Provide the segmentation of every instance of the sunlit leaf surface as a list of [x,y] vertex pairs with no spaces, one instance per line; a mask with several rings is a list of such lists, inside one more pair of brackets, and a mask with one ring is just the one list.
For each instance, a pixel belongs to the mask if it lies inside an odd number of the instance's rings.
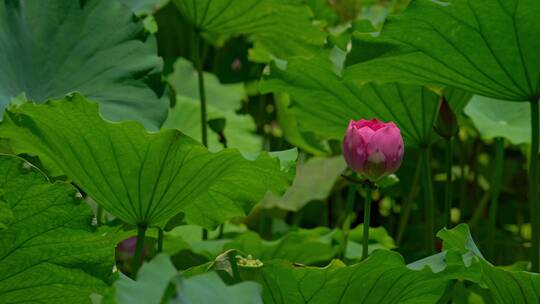
[[279,160],[263,153],[252,161],[245,159],[237,150],[229,149],[216,153],[212,153],[192,139],[175,130],[165,130],[155,133],[146,132],[140,124],[135,122],[113,123],[105,121],[99,116],[97,103],[88,103],[81,95],[75,94],[66,98],[41,105],[29,103],[7,111],[8,120],[0,127],[0,137],[8,138],[11,144],[18,153],[24,152],[40,156],[46,167],[64,173],[100,204],[114,215],[131,224],[150,225],[162,225],[173,216],[183,211],[188,222],[211,228],[233,217],[244,215],[269,190],[279,193],[284,191],[295,174],[290,168],[281,168]]
[[523,103],[519,103],[493,99],[486,97],[478,96],[474,96],[471,101],[464,110],[466,115],[470,117],[483,138],[490,139],[498,137],[504,137],[514,144],[530,143],[531,138],[530,113],[530,105]]

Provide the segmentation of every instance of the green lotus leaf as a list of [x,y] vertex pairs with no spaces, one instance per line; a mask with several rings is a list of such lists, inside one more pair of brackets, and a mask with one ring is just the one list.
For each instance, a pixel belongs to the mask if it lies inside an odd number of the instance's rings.
[[325,268],[295,266],[285,261],[276,261],[265,263],[257,278],[264,288],[264,303],[398,303],[436,303],[444,292],[447,282],[444,278],[439,278],[429,270],[415,271],[406,267],[401,256],[397,253],[384,250],[377,250],[364,262],[350,266],[346,266],[339,261],[334,261]]
[[115,301],[110,301],[119,304],[161,304],[163,296],[169,284],[179,273],[166,255],[160,254],[153,258],[150,262],[144,263],[138,273],[135,281],[126,276],[121,274],[114,284],[114,295]]
[[525,103],[517,103],[475,95],[467,106],[464,111],[467,116],[471,119],[483,138],[490,139],[501,137],[508,139],[512,143],[517,145],[526,143],[530,143],[531,139],[530,106]]
[[[225,111],[211,105],[207,105],[207,117],[208,121],[224,119],[225,125],[224,133],[228,147],[236,148],[244,152],[256,152],[261,150],[262,146],[262,138],[255,133],[256,128],[252,117],[245,115],[240,115],[231,110]],[[201,139],[200,104],[199,100],[184,96],[177,95],[175,107],[169,110],[169,115],[162,128],[172,128],[177,129],[189,136],[195,139]],[[213,152],[223,150],[223,145],[219,140],[218,133],[212,132],[209,127],[208,142],[208,149]]]
[[[114,294],[114,299],[104,303],[131,304],[158,304],[162,303],[185,304],[197,303],[198,304],[228,303],[235,304],[247,304],[262,303],[261,298],[261,287],[257,284],[253,282],[244,282],[230,286],[226,285],[215,272],[211,272],[186,278],[179,275],[168,257],[164,255],[158,255],[151,261],[143,265],[140,270],[135,281],[125,276],[121,276],[115,283]],[[167,288],[171,282],[174,282],[176,296]]]
[[311,56],[314,50],[323,44],[325,39],[325,34],[311,22],[312,14],[308,7],[293,1],[283,0],[244,0],[240,1],[230,0],[200,0],[196,1],[186,0],[173,0],[182,14],[198,29],[206,36],[217,37],[213,40],[222,40],[232,36],[247,35],[253,38],[257,51],[266,51],[278,58],[287,58],[293,56]]
[[308,265],[328,261],[337,255],[339,248],[331,242],[331,231],[328,229],[325,234],[310,230],[298,232],[291,232],[286,234],[280,239],[273,241],[264,241],[256,232],[249,231],[237,236],[234,240],[224,245],[223,250],[233,249],[238,250],[245,255],[249,255],[264,262],[276,259],[281,259]]
[[370,34],[361,34],[360,48],[368,51],[362,60],[348,68],[346,74],[365,80],[396,81],[422,85],[427,84],[455,87],[477,94],[503,100],[524,101],[540,97],[540,40],[532,38],[538,36],[540,8],[537,0],[507,0],[503,1],[481,0],[447,0],[443,1],[413,0],[403,14],[388,18],[379,37],[374,37]]
[[[165,235],[164,244],[164,252],[171,255],[176,265],[185,265],[186,256],[188,252],[195,254],[202,260],[213,260],[222,253],[228,250],[234,250],[245,256],[249,255],[264,262],[279,259],[285,260],[306,265],[319,265],[327,262],[338,255],[342,248],[343,240],[343,234],[341,230],[324,227],[319,227],[311,229],[301,229],[297,231],[289,231],[279,238],[274,240],[266,240],[254,231],[244,231],[233,238],[212,239],[212,232],[210,236],[211,240],[202,241],[200,237],[201,233],[201,227],[185,225],[177,227]],[[381,249],[391,249],[396,248],[393,240],[383,227],[369,227],[369,244],[368,253]],[[350,232],[346,256],[349,260],[360,260],[362,252],[362,225],[358,225]],[[232,235],[239,228],[232,225],[225,225],[225,235]]]
[[302,163],[297,164],[297,168],[296,177],[293,183],[283,196],[279,197],[270,193],[261,201],[261,205],[266,208],[272,208],[276,207],[283,210],[296,211],[302,209],[305,205],[314,200],[323,200],[328,197],[337,179],[346,168],[346,164],[342,156],[327,158],[313,157]]
[[97,230],[91,224],[93,214],[89,205],[76,196],[76,190],[68,183],[62,182],[50,183],[43,174],[25,162],[15,157],[2,155],[0,159],[0,196],[9,209],[13,217],[6,229],[0,230],[0,303],[91,303],[90,294],[102,292],[106,288],[111,275],[114,262],[114,248],[120,240],[120,234]]
[[151,15],[158,10],[167,4],[170,0],[119,0],[127,6],[131,8],[134,13],[138,15]]
[[233,217],[243,215],[270,190],[276,193],[284,192],[294,176],[294,170],[287,166],[281,167],[279,159],[262,152],[253,160],[247,160],[235,149],[227,149],[212,154],[203,146],[176,130],[163,130],[159,132],[149,133],[137,122],[112,123],[103,120],[98,113],[98,103],[88,103],[79,93],[41,105],[30,103],[9,109],[6,113],[7,118],[0,128],[0,137],[8,139],[16,152],[38,155],[45,166],[56,172],[63,172],[97,202],[115,216],[130,224],[153,226],[163,226],[165,222],[180,212],[184,212],[186,222],[211,228]]
[[276,93],[278,94],[273,94],[275,103],[277,120],[283,132],[283,137],[289,142],[300,149],[316,156],[325,156],[330,154],[329,147],[322,140],[318,138],[311,132],[302,132],[299,128],[298,124],[299,124],[298,120],[294,111],[290,106],[291,102],[289,95],[285,93]]
[[474,242],[470,233],[469,228],[466,224],[461,224],[451,229],[443,229],[436,235],[443,240],[443,252],[408,265],[409,268],[416,269],[421,269],[428,266],[436,272],[439,277],[445,277],[452,279],[467,280],[478,284],[487,291],[490,297],[490,302],[498,304],[509,303],[524,303],[531,304],[540,302],[540,275],[531,272],[510,270],[497,267],[486,261]]
[[208,273],[195,276],[186,279],[181,278],[179,282],[179,286],[177,290],[178,296],[170,302],[173,304],[189,304],[193,303],[208,304],[220,303],[227,304],[262,304],[262,289],[260,285],[254,282],[243,282],[229,286],[222,281],[216,272],[210,272]]
[[[379,84],[371,83],[359,84],[356,78],[339,76],[339,71],[324,52],[317,57],[309,59],[292,59],[287,62],[285,69],[281,69],[278,65],[273,65],[270,76],[261,84],[261,91],[266,92],[287,92],[293,100],[291,108],[296,115],[300,131],[311,132],[323,138],[341,140],[350,120],[378,118],[387,121],[393,121],[400,127],[406,146],[418,147],[431,141],[432,137],[432,126],[435,118],[440,96],[428,88],[420,86],[395,83]],[[451,103],[459,101],[450,100]]]
[[100,102],[103,115],[110,120],[138,120],[150,129],[158,129],[166,118],[168,105],[168,101],[160,97],[149,87],[149,83],[159,83],[162,61],[157,55],[155,39],[146,33],[142,22],[136,19],[128,8],[116,0],[98,0],[76,1],[53,0],[43,1],[10,0],[0,2],[0,65],[2,69],[0,76],[0,111],[3,111],[12,98],[24,93],[28,99],[37,102],[43,102],[52,98],[59,98],[71,92],[80,92],[92,100]]
[[[239,115],[235,111],[241,108],[242,100],[247,98],[243,83],[229,84],[221,84],[218,78],[213,74],[204,72],[207,109],[207,120],[225,119],[225,125],[224,134],[229,147],[237,148],[241,151],[252,152],[260,151],[262,146],[262,139],[255,134],[256,128],[255,123],[250,115]],[[180,57],[174,65],[174,72],[168,76],[168,82],[174,89],[177,95],[175,107],[170,109],[168,117],[164,124],[164,128],[176,128],[192,138],[200,139],[201,133],[199,91],[196,72],[190,62]],[[218,134],[211,132],[208,137],[208,146],[210,151],[219,151],[223,147],[218,138]]]

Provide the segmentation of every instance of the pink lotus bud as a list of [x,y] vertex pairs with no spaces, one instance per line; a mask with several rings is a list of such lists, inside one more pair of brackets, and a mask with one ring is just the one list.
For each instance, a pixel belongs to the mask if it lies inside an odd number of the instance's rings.
[[385,123],[376,119],[370,120],[362,119],[358,121],[351,120],[348,127],[343,143],[343,151],[344,157],[349,167],[354,171],[363,175],[372,181],[376,181],[382,177],[393,173],[400,167],[403,156],[404,150],[403,140],[401,136],[399,128],[392,122]]
[[242,62],[240,58],[235,58],[231,64],[231,68],[234,72],[238,72],[242,70],[242,66],[243,66]]
[[438,116],[434,126],[435,131],[442,137],[448,139],[458,134],[459,130],[458,122],[456,116],[445,97],[442,97],[439,106],[438,112]]
[[[117,245],[117,251],[121,254],[123,255],[127,258],[133,258],[135,252],[137,241],[137,237],[131,237],[129,238],[124,240]],[[146,246],[144,246],[143,249],[141,257],[142,256],[143,258],[146,254]]]

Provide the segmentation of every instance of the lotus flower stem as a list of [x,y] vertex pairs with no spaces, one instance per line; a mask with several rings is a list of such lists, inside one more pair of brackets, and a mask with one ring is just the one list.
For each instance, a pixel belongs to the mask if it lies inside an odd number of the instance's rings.
[[203,63],[204,65],[202,46],[203,42],[200,36],[200,32],[196,32],[194,42],[194,58],[196,58],[194,64],[196,66],[198,78],[198,84],[199,94],[201,122],[201,141],[204,146],[208,147],[207,138],[207,119],[206,98],[205,91],[204,78]]
[[462,214],[467,214],[469,208],[469,204],[467,204],[467,194],[466,192],[467,186],[466,157],[466,152],[465,141],[461,140],[459,136],[456,136],[456,140],[459,146],[460,164],[460,169],[459,202],[459,208]]
[[353,213],[354,207],[354,203],[356,192],[356,184],[350,183],[348,189],[347,196],[347,200],[345,212],[345,217],[342,228],[344,238],[341,253],[341,258],[345,260],[348,240]]
[[136,277],[137,272],[142,263],[142,254],[144,246],[147,227],[146,225],[138,225],[136,246],[133,258],[132,265],[132,278],[135,279]]
[[435,237],[434,233],[435,219],[435,205],[433,195],[432,180],[430,162],[430,146],[425,146],[422,152],[423,154],[422,161],[423,159],[423,186],[424,194],[426,226],[426,246],[428,254],[433,254],[435,250]]
[[452,137],[445,139],[446,143],[446,174],[445,197],[445,215],[444,213],[445,219],[445,227],[450,228],[451,224],[451,217],[452,195]]
[[158,236],[157,249],[157,253],[161,253],[163,250],[163,243],[164,233],[162,228],[158,227]]
[[101,205],[97,205],[96,216],[96,222],[97,226],[101,226],[103,223],[103,207]]
[[[201,37],[201,33],[195,30],[194,37],[194,58],[196,58],[194,64],[196,65],[198,78],[199,98],[200,102],[201,130],[201,141],[204,146],[208,148],[207,137],[207,116],[206,101],[204,80],[203,67],[204,62],[203,57],[203,49],[202,44],[204,43]],[[208,240],[208,230],[203,228],[202,235],[203,240]]]
[[495,157],[494,170],[493,179],[490,187],[491,195],[491,202],[489,211],[488,244],[488,253],[490,258],[492,262],[494,262],[495,256],[495,240],[496,222],[498,206],[499,197],[501,189],[502,183],[502,177],[504,154],[504,138],[496,138],[495,141],[496,150]]
[[367,185],[366,195],[364,203],[364,211],[363,234],[362,256],[361,260],[365,260],[368,256],[369,236],[370,219],[371,203],[372,199],[371,192],[372,188],[371,185]]
[[396,238],[396,241],[398,245],[401,243],[404,234],[409,220],[410,214],[411,208],[412,210],[413,203],[418,191],[418,186],[420,178],[420,174],[422,170],[422,161],[421,156],[417,162],[414,175],[411,187],[407,197],[403,205],[399,222],[398,230]]
[[539,97],[531,98],[530,104],[531,114],[531,149],[530,156],[529,179],[530,204],[532,231],[532,272],[539,272],[540,264],[540,213],[538,185],[538,163],[539,145],[540,129],[539,125],[540,121],[539,116]]
[[222,223],[224,224],[220,224],[219,228],[218,239],[222,239],[224,234],[224,225],[226,224]]
[[202,231],[202,240],[208,240],[208,230],[205,228],[203,228]]
[[456,115],[446,97],[443,95],[440,100],[437,118],[434,124],[434,131],[445,139],[446,147],[446,178],[444,208],[444,227],[450,228],[451,222],[452,187],[452,140],[459,132],[459,126]]
[[479,201],[479,202],[473,213],[470,220],[469,221],[469,226],[472,228],[476,227],[477,224],[480,219],[484,213],[484,211],[487,207],[491,192],[485,192]]

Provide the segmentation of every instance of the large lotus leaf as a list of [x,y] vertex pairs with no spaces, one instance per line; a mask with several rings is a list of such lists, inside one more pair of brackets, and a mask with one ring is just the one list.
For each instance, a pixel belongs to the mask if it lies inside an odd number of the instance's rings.
[[501,137],[508,139],[512,143],[517,145],[526,143],[530,143],[531,137],[530,110],[530,105],[523,103],[518,103],[494,99],[476,95],[472,99],[464,111],[471,119],[483,138],[490,139]]
[[[235,249],[264,261],[279,259],[301,264],[310,265],[328,261],[337,255],[342,247],[343,241],[343,232],[337,229],[332,230],[326,227],[319,227],[312,229],[302,229],[298,231],[293,231],[286,234],[280,239],[272,241],[266,241],[261,239],[256,233],[250,232],[243,233],[235,238],[232,242],[225,244],[224,249]],[[371,253],[380,249],[392,249],[396,247],[393,240],[383,227],[369,227],[369,239],[368,252]],[[359,225],[350,232],[346,254],[346,258],[352,260],[361,258],[362,252],[362,225]]]
[[314,157],[302,163],[297,164],[295,181],[283,196],[279,197],[270,193],[262,200],[261,205],[266,208],[272,208],[276,207],[284,210],[295,211],[302,209],[305,205],[314,200],[323,200],[327,198],[331,191],[337,179],[346,168],[346,164],[342,156],[327,158]]
[[[198,255],[202,256],[207,260],[215,259],[218,255],[222,253],[224,244],[232,240],[227,236],[238,231],[234,230],[237,226],[226,224],[224,227],[224,232],[225,236],[221,239],[217,238],[219,231],[209,231],[209,240],[202,240],[201,235],[202,231],[201,227],[192,225],[184,225],[178,226],[166,233],[165,232],[163,243],[163,251],[164,253],[172,256],[174,261],[175,255],[185,251],[189,251]],[[232,228],[234,232],[230,232]]]
[[496,304],[515,303],[519,303],[532,304],[540,302],[540,274],[521,271],[508,271],[494,267],[487,262],[482,260],[481,263],[482,282],[487,285],[488,288],[492,294]]
[[0,231],[0,303],[90,303],[90,294],[102,291],[107,285],[114,263],[114,248],[119,240],[117,234],[98,231],[91,225],[93,214],[89,206],[76,196],[76,192],[70,184],[62,182],[50,183],[42,173],[16,157],[0,155],[0,196],[13,215],[13,220],[9,222],[6,229]]
[[325,36],[321,30],[312,24],[312,14],[308,7],[293,1],[285,0],[199,0],[195,1],[187,0],[173,0],[177,7],[190,22],[204,34],[222,38],[241,35],[249,35],[254,41],[258,49],[267,51],[279,58],[287,58],[293,56],[310,56],[316,48],[324,44]]
[[[207,104],[223,111],[234,111],[240,109],[242,100],[246,99],[247,95],[243,83],[226,84],[222,84],[216,75],[208,72],[203,72],[205,87],[205,93]],[[199,89],[197,71],[191,62],[180,57],[173,65],[173,72],[167,76],[167,81],[174,89],[177,95],[188,97],[194,99],[199,100]]]
[[[369,227],[369,237],[368,252],[370,253],[378,249],[392,249],[396,248],[395,242],[388,232],[382,225],[378,227]],[[350,231],[346,257],[350,259],[360,259],[361,257],[363,234],[363,224],[360,224]]]
[[160,99],[146,83],[159,79],[162,65],[162,61],[157,55],[155,40],[145,32],[142,22],[138,21],[127,7],[115,0],[66,1],[62,0],[33,1],[28,0],[0,1],[0,65],[2,69],[0,76],[0,112],[4,109],[11,99],[23,92],[30,101],[43,102],[51,98],[59,98],[70,92],[81,92],[90,99],[101,102],[101,110],[105,117],[114,120],[138,120],[151,129],[157,129],[166,118],[168,103],[164,98]]
[[363,43],[359,46],[370,53],[365,56],[364,61],[349,68],[347,73],[363,80],[395,81],[419,84],[430,84],[455,87],[481,95],[499,99],[519,101],[540,97],[540,40],[533,38],[538,36],[540,8],[537,0],[507,0],[503,1],[483,0],[449,0],[443,1],[417,0],[412,2],[403,14],[388,19],[379,37],[363,34]]
[[316,231],[289,232],[280,239],[273,241],[264,241],[257,233],[249,231],[240,235],[224,246],[223,250],[232,249],[236,249],[246,255],[250,255],[263,261],[268,261],[274,259],[281,259],[289,261],[308,265],[327,261],[333,258],[338,252],[339,248],[330,242],[332,239],[329,231],[324,231],[326,234],[320,233]]
[[163,294],[169,284],[178,273],[174,266],[166,255],[160,254],[153,258],[150,262],[143,264],[137,274],[136,280],[133,280],[125,275],[121,274],[114,284],[114,303],[123,304],[158,304],[162,303]]
[[171,301],[171,304],[190,304],[194,303],[203,304],[212,304],[216,303],[229,304],[262,304],[262,289],[260,285],[254,282],[244,282],[229,286],[222,281],[216,272],[211,272],[195,276],[186,279],[181,278],[177,286],[177,297]]
[[[263,239],[256,233],[252,231],[246,231],[237,235],[232,239],[226,238],[202,241],[200,237],[201,233],[201,228],[187,225],[177,227],[169,233],[165,234],[164,245],[165,252],[174,256],[187,250],[202,256],[209,260],[213,260],[225,251],[232,249],[237,251],[245,256],[250,255],[263,261],[268,261],[274,259],[282,259],[304,264],[311,264],[328,261],[336,255],[339,246],[332,239],[337,238],[343,239],[341,235],[335,234],[336,230],[331,230],[323,227],[314,229],[287,232],[283,237],[272,241],[267,241]],[[227,224],[226,229],[232,226]]]
[[138,15],[150,15],[154,13],[169,2],[169,0],[119,0],[124,4],[132,9],[132,11]]
[[[256,232],[246,231],[239,234],[232,239],[225,238],[212,240],[202,241],[200,237],[201,233],[200,227],[186,225],[177,227],[165,235],[164,244],[165,253],[179,257],[187,251],[197,254],[208,260],[213,260],[224,251],[235,250],[245,256],[250,255],[264,262],[276,259],[281,259],[301,264],[310,265],[327,262],[338,254],[343,242],[343,233],[337,229],[330,229],[326,227],[319,227],[311,229],[301,229],[297,231],[290,231],[278,239],[270,241],[262,239]],[[394,241],[383,227],[370,227],[369,232],[370,241],[368,251],[372,252],[379,249],[395,249]],[[362,252],[362,224],[351,230],[346,255],[347,259],[360,259]],[[231,226],[227,225],[226,230]]]
[[[231,84],[221,84],[218,78],[212,73],[203,73],[205,80],[205,90],[207,106],[207,119],[225,119],[226,123],[224,131],[228,146],[236,148],[242,151],[251,152],[261,151],[262,139],[255,134],[256,128],[255,123],[250,115],[240,115],[235,111],[241,108],[242,99],[247,98],[243,83]],[[174,89],[177,95],[176,106],[170,110],[164,127],[178,129],[187,135],[196,139],[201,139],[200,107],[197,75],[190,62],[180,57],[174,65],[174,72],[168,76],[168,82]],[[223,146],[219,141],[217,133],[211,132],[208,137],[208,146],[211,151],[221,150]]]
[[[144,264],[140,270],[135,281],[125,276],[121,275],[115,284],[114,295],[114,300],[109,299],[104,303],[131,304],[152,304],[167,303],[188,304],[195,303],[199,304],[228,303],[242,304],[261,303],[261,288],[258,284],[251,282],[244,282],[231,286],[227,286],[219,277],[215,272],[211,272],[187,278],[180,277],[168,257],[164,255],[158,255],[148,263]],[[166,291],[171,282],[175,283],[176,291],[176,295],[172,299],[173,293]]]
[[384,250],[377,250],[363,262],[350,266],[345,266],[340,261],[335,261],[325,268],[307,267],[299,267],[283,261],[266,262],[257,279],[264,287],[264,297],[265,303],[404,303],[436,303],[444,292],[447,280],[438,278],[434,273],[429,270],[416,271],[409,269],[404,265],[402,257],[398,253]]
[[443,252],[414,263],[409,265],[409,268],[418,269],[428,266],[436,272],[439,277],[472,281],[487,289],[492,296],[493,301],[498,304],[511,303],[538,303],[540,300],[540,275],[524,271],[514,271],[497,267],[494,266],[485,260],[473,240],[467,225],[461,224],[450,230],[444,229],[438,232],[437,236],[443,240]]
[[[262,138],[255,133],[255,124],[251,116],[237,114],[233,111],[224,111],[211,105],[207,105],[207,120],[220,119],[225,119],[226,123],[224,133],[228,147],[236,148],[244,152],[256,152],[261,150],[262,146]],[[196,139],[201,139],[200,104],[199,100],[188,97],[178,95],[175,106],[169,110],[169,115],[162,128],[172,128],[177,129],[189,136]],[[223,149],[223,144],[219,142],[219,137],[217,133],[209,131],[208,138],[208,149],[211,151],[218,151]]]
[[261,84],[261,90],[265,92],[287,92],[293,100],[292,107],[297,117],[300,130],[313,133],[327,139],[342,139],[350,119],[365,119],[378,118],[387,121],[393,121],[400,127],[406,146],[418,146],[431,140],[432,128],[439,100],[439,96],[427,88],[418,86],[393,83],[379,85],[371,83],[360,85],[352,79],[344,79],[336,74],[331,60],[324,56],[319,56],[311,59],[292,59],[288,61],[285,70],[280,69],[277,64],[273,66],[269,78]]
[[294,171],[290,174],[287,168],[281,168],[279,160],[264,153],[252,161],[247,160],[235,149],[225,149],[218,153],[212,153],[192,139],[175,130],[165,130],[155,133],[149,133],[137,122],[112,123],[105,121],[99,116],[97,103],[88,103],[81,95],[75,94],[60,100],[52,101],[42,105],[27,103],[19,107],[13,107],[6,112],[8,118],[0,127],[0,137],[7,138],[16,152],[38,155],[47,168],[52,168],[64,173],[100,204],[114,215],[131,224],[161,225],[173,216],[183,211],[187,222],[211,228],[233,217],[244,215],[269,190],[279,193],[284,191],[291,181]]
[[330,154],[328,146],[320,139],[310,132],[300,132],[298,124],[298,120],[295,113],[290,107],[290,97],[284,93],[276,93],[274,97],[277,119],[283,132],[283,136],[288,142],[305,151],[316,156],[322,156]]

